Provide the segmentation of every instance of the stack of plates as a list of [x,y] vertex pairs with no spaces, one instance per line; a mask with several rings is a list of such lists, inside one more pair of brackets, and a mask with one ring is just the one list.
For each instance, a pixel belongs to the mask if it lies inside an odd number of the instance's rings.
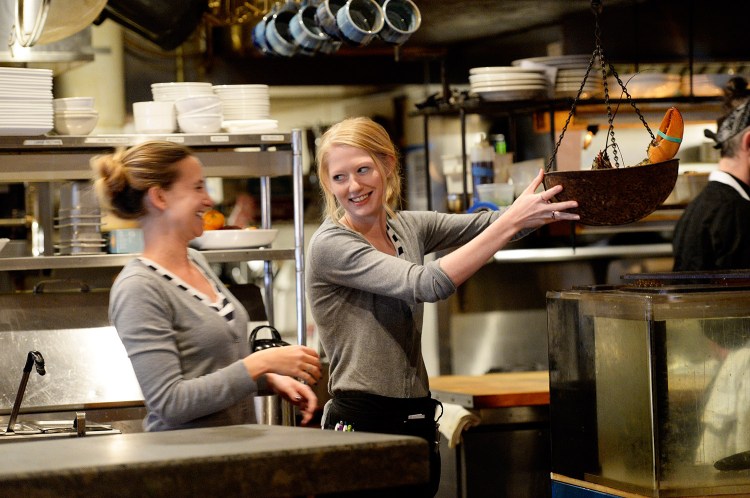
[[[555,97],[559,98],[570,97],[576,97],[586,74],[586,67],[578,69],[571,68],[567,69],[558,69],[555,84]],[[601,75],[601,69],[593,66],[584,85],[580,98],[586,99],[599,97],[603,96],[603,81]]]
[[173,102],[181,98],[199,95],[212,95],[213,92],[211,83],[195,82],[167,82],[165,83],[155,83],[151,85],[152,93],[154,101],[162,101]]
[[218,95],[221,100],[224,119],[223,126],[227,131],[234,133],[254,133],[277,130],[278,126],[278,121],[270,119],[270,101],[268,85],[259,84],[241,84],[237,85],[217,85],[213,87],[214,93]]
[[539,69],[502,66],[494,67],[479,67],[471,68],[469,78],[471,92],[477,94],[484,100],[491,101],[526,100],[541,99],[548,97],[549,84],[543,69]]
[[[682,83],[682,76],[678,74],[658,73],[652,73],[642,72],[634,74],[619,74],[620,79],[626,87],[628,91],[633,98],[666,98],[679,95]],[[616,92],[620,87],[615,78],[610,76],[608,80],[610,95],[617,97]]]
[[45,69],[33,69],[0,67],[0,135],[24,136],[40,135],[52,130],[54,125],[53,119],[52,71]]
[[[554,56],[519,59],[512,62],[513,66],[522,67],[546,67],[555,68],[555,79],[554,94],[555,98],[576,97],[586,74],[591,55],[586,54]],[[597,59],[592,67],[580,97],[584,99],[603,96],[603,83],[601,75],[601,67]]]

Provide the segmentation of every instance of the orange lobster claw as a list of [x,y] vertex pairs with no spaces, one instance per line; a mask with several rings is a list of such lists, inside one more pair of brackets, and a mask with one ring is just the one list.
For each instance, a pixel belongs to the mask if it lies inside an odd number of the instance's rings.
[[667,111],[661,123],[657,132],[657,136],[649,145],[647,150],[648,160],[652,163],[656,163],[670,160],[674,157],[679,149],[682,140],[684,129],[684,123],[680,112],[674,107],[670,107]]

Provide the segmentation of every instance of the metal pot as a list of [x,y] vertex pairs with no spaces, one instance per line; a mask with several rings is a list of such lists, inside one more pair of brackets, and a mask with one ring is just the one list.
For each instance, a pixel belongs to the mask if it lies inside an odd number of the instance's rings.
[[[256,422],[260,424],[271,425],[279,425],[294,426],[294,409],[292,405],[276,394],[260,394],[255,396],[254,403],[256,418]],[[276,347],[288,346],[289,344],[282,340],[281,336],[277,329],[269,325],[261,325],[252,330],[249,337],[249,345],[252,353]],[[264,330],[269,330],[271,338],[259,338],[258,334]]]
[[266,41],[270,49],[278,55],[290,57],[296,53],[297,49],[290,31],[290,26],[292,19],[296,13],[296,7],[292,8],[287,7],[276,13],[271,18],[266,24],[265,33]]
[[328,36],[335,40],[341,40],[342,38],[341,32],[337,23],[337,12],[348,2],[345,0],[323,0],[317,7],[315,15],[317,23]]
[[314,52],[321,48],[321,46],[329,40],[328,36],[316,22],[316,7],[308,5],[301,8],[292,19],[290,26],[290,32],[296,44],[302,48]]
[[107,0],[15,0],[15,26],[14,33],[15,38],[21,46],[28,47],[55,42],[68,37],[86,28],[97,18],[107,4]]
[[352,44],[358,46],[363,46],[368,44],[380,31],[383,27],[384,23],[384,18],[383,11],[378,3],[374,0],[348,0],[345,6],[338,10],[337,15],[337,23],[342,35],[343,39]]
[[386,42],[391,44],[400,45],[407,41],[412,34],[418,30],[421,24],[421,14],[417,6],[410,0],[385,0],[382,6],[384,14],[384,25],[379,33],[379,37]]

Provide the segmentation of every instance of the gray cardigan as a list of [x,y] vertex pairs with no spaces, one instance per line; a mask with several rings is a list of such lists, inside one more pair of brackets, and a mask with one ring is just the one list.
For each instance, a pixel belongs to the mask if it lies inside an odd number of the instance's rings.
[[109,311],[110,317],[125,347],[144,396],[148,413],[144,421],[144,430],[155,431],[195,427],[242,424],[256,422],[251,395],[259,390],[257,383],[250,377],[241,360],[250,353],[247,334],[248,315],[243,306],[214,275],[207,262],[199,252],[189,249],[189,255],[204,271],[235,306],[236,320],[233,327],[219,314],[136,259],[127,264],[117,278],[111,290]]
[[435,261],[424,264],[424,256],[432,252],[454,248],[464,244],[480,233],[500,215],[498,211],[473,214],[450,214],[431,212],[402,211],[388,222],[404,248],[404,259],[385,254],[373,248],[362,235],[326,219],[312,236],[307,253],[306,284],[311,313],[317,326],[321,344],[330,361],[329,392],[356,391],[398,398],[423,397],[429,393],[428,378],[422,355],[421,338],[424,302],[435,302],[445,299],[455,292],[456,287]]

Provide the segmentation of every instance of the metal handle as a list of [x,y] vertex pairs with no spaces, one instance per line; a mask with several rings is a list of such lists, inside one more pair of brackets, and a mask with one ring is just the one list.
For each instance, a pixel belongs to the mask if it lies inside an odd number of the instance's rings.
[[33,287],[33,294],[40,294],[44,292],[45,286],[52,284],[57,284],[61,283],[70,284],[74,284],[81,292],[85,293],[90,291],[89,285],[85,282],[81,280],[73,279],[52,279],[39,282]]
[[16,0],[15,22],[14,31],[16,39],[22,47],[31,47],[37,42],[44,30],[51,0],[42,0],[41,5],[37,13],[31,33],[27,33],[24,28],[24,12],[25,0]]

